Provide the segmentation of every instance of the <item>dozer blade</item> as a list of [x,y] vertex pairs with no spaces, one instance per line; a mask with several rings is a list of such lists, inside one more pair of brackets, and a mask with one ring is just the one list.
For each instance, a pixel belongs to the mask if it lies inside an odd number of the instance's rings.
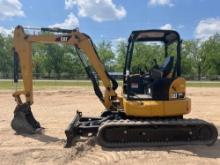
[[77,111],[76,115],[65,131],[66,136],[67,138],[66,143],[64,147],[67,148],[71,147],[73,144],[73,143],[77,137],[84,136],[88,137],[89,136],[94,136],[96,135],[100,125],[101,125],[101,123],[106,121],[110,119],[111,117],[112,116],[102,117],[82,117],[82,113]]
[[11,127],[17,132],[15,133],[21,134],[26,133],[24,134],[29,134],[40,133],[43,128],[41,127],[39,122],[35,119],[31,111],[31,107],[27,103],[23,103],[25,104],[17,105],[14,112],[14,117],[12,121],[11,122]]
[[218,133],[216,127],[212,124],[202,120],[194,119],[178,119],[174,120],[142,120],[144,121],[138,120],[118,120],[110,121],[103,123],[100,127],[98,131],[97,140],[100,145],[104,147],[108,147],[112,148],[117,147],[147,147],[166,146],[189,145],[210,145],[214,144],[218,137]]

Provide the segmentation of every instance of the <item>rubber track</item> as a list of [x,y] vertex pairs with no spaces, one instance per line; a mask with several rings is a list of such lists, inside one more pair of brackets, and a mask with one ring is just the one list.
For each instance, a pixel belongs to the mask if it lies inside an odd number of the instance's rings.
[[[131,147],[144,147],[167,146],[188,145],[210,145],[214,144],[217,139],[218,135],[217,128],[211,123],[209,123],[205,121],[197,119],[175,119],[153,120],[130,120],[126,119],[128,120],[119,120],[107,121],[100,126],[97,136],[97,141],[101,146],[106,147],[114,148]],[[164,129],[167,126],[175,127],[176,125],[176,131],[180,131],[179,130],[180,127],[189,129],[194,128],[194,130],[196,129],[197,130],[193,132],[194,136],[195,136],[195,134],[200,128],[204,126],[210,130],[211,134],[212,135],[209,135],[208,139],[202,140],[201,139],[200,135],[196,135],[197,140],[195,138],[192,140],[186,139],[183,141],[176,141],[174,140],[170,141],[167,139],[163,141],[159,140],[155,141],[138,141],[138,139],[134,142],[135,141],[129,142],[127,138],[127,140],[122,141],[120,136],[118,136],[118,142],[117,140],[113,142],[110,140],[109,141],[106,139],[111,139],[109,135],[114,134],[114,128],[119,129],[121,128],[125,130],[129,133],[129,127],[132,128],[136,127],[138,128],[136,129],[146,127],[156,127],[158,132],[159,130],[160,132],[160,126],[166,126],[162,128]],[[128,134],[127,137],[132,136],[136,136],[133,134]],[[144,132],[148,132],[147,128]],[[175,134],[175,130],[173,130],[174,135]],[[107,131],[111,131],[111,134],[109,133]],[[107,133],[108,137],[105,137]],[[137,131],[137,133],[141,133],[139,132]],[[157,136],[157,138],[159,137],[161,136]]]

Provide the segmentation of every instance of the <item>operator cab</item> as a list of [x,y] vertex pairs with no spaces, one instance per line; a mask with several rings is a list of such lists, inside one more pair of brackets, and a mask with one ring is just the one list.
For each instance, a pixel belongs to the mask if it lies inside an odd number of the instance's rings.
[[140,31],[133,31],[130,36],[128,40],[128,45],[125,64],[124,70],[123,89],[124,96],[129,100],[136,99],[165,100],[169,100],[169,88],[171,84],[175,79],[181,75],[180,56],[181,42],[179,34],[175,31],[171,30],[144,30]]

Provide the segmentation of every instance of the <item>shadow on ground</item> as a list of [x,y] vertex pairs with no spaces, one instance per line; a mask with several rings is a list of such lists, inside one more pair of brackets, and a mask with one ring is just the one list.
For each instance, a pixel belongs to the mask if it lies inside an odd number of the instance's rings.
[[55,137],[43,134],[16,134],[18,135],[34,139],[45,143],[61,142],[63,142],[66,140]]
[[189,156],[193,156],[209,158],[220,158],[220,139],[218,139],[215,144],[211,146],[201,145],[189,145],[164,147],[148,147],[130,148],[101,148],[105,151],[111,152],[120,151],[144,151],[142,150],[151,151],[166,151],[169,153],[175,153],[184,155]]

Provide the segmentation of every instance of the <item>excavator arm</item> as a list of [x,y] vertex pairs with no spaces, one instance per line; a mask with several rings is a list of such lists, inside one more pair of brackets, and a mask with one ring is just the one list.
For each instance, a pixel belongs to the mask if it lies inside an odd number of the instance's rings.
[[[15,65],[14,72],[14,81],[18,83],[18,63],[20,63],[24,89],[14,92],[13,95],[17,104],[14,113],[14,117],[11,123],[12,128],[18,133],[33,133],[40,132],[43,128],[40,124],[34,117],[31,111],[31,106],[34,102],[33,98],[32,65],[32,44],[37,43],[62,44],[74,46],[79,57],[88,75],[92,82],[95,93],[104,106],[108,111],[116,111],[117,109],[114,103],[117,103],[118,98],[115,91],[118,86],[117,82],[109,75],[104,66],[99,58],[94,45],[90,37],[86,34],[82,33],[77,29],[71,30],[63,29],[41,28],[41,30],[45,33],[36,35],[29,35],[25,34],[23,26],[16,26],[14,33],[14,39],[13,43],[14,47],[14,61]],[[70,145],[75,128],[72,122],[65,132],[66,133],[68,146]],[[105,89],[103,93],[99,87],[94,74],[93,69],[98,75],[102,82]],[[90,122],[91,118],[84,118]],[[21,99],[22,94],[25,98],[25,100]],[[81,113],[77,113],[78,117]],[[90,65],[94,68],[92,69]],[[93,131],[95,129],[91,128]]]
[[[56,43],[62,44],[71,45],[75,47],[80,58],[88,75],[92,81],[95,92],[98,97],[105,107],[108,109],[114,108],[112,106],[112,99],[116,99],[117,97],[115,90],[117,87],[117,82],[112,79],[109,75],[99,58],[93,43],[90,37],[76,29],[72,30],[43,28],[40,29],[45,32],[60,33],[58,34],[51,34],[29,35],[25,34],[23,26],[17,26],[14,33],[14,51],[15,59],[19,59],[20,63],[23,81],[24,86],[24,90],[20,91],[16,91],[13,95],[18,105],[23,103],[20,96],[24,95],[26,99],[25,103],[29,104],[29,105],[33,104],[33,94],[32,71],[32,43],[45,43],[58,44]],[[86,62],[85,57],[86,54],[88,60],[98,75],[102,82],[105,88],[104,94],[103,95],[100,89],[96,83],[92,72],[90,66]]]

